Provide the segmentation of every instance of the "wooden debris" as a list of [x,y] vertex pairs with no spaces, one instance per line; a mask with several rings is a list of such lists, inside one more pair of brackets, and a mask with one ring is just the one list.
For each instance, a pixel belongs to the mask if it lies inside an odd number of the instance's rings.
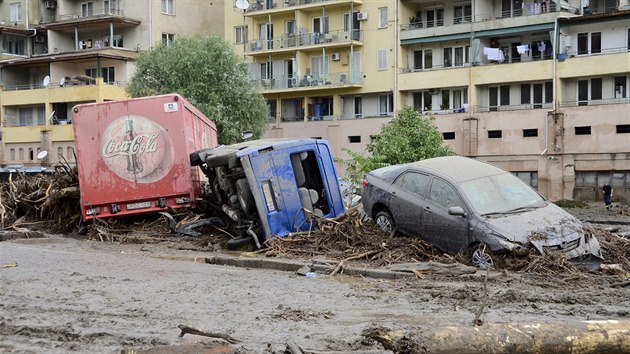
[[180,324],[178,327],[181,331],[179,337],[183,337],[186,334],[191,334],[208,337],[222,339],[226,341],[231,344],[241,343],[241,341],[234,338],[229,335],[220,333],[209,332],[195,328],[185,325]]
[[6,264],[0,265],[0,268],[14,268],[18,266],[19,265],[15,262],[14,262],[10,264]]

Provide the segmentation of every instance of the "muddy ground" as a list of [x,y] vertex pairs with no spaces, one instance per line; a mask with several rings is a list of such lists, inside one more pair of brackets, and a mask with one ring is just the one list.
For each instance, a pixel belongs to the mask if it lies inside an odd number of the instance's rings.
[[[199,247],[197,243],[179,242],[175,239],[143,244],[123,244],[90,240],[62,235],[47,235],[43,238],[0,241],[0,275],[0,352],[39,353],[120,353],[121,349],[141,349],[156,352],[193,353],[214,345],[214,352],[283,352],[290,341],[310,351],[332,351],[383,350],[382,345],[363,336],[363,330],[377,326],[398,330],[421,330],[444,325],[472,326],[483,299],[485,272],[460,276],[440,276],[432,274],[393,280],[341,276],[329,277],[321,273],[311,279],[290,272],[211,265],[203,263],[204,258],[213,252]],[[603,274],[575,273],[560,275],[532,274],[499,271],[490,273],[487,290],[488,300],[480,319],[485,323],[531,322],[561,322],[587,320],[630,319],[630,287],[611,287],[628,278]],[[586,209],[566,209],[597,227],[613,229],[619,233],[630,232],[630,217],[615,214],[616,210],[607,211],[597,203]],[[242,342],[230,346],[223,340],[192,335],[178,336],[180,324],[228,335]]]

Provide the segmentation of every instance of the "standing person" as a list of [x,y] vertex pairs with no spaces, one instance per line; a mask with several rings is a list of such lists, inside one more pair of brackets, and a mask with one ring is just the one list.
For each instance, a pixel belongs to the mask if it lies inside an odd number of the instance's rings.
[[604,197],[605,208],[608,209],[608,210],[612,208],[612,202],[613,188],[607,183],[609,182],[605,182],[603,187]]

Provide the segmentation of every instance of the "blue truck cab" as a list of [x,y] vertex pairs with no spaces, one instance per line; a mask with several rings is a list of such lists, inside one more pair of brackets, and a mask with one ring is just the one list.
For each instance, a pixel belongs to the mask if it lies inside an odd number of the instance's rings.
[[191,165],[200,167],[207,178],[207,185],[204,197],[211,206],[220,210],[235,222],[242,235],[251,237],[259,247],[263,241],[273,235],[283,237],[292,232],[308,230],[318,218],[334,218],[345,211],[337,173],[328,141],[320,139],[262,139],[201,150],[190,154]]

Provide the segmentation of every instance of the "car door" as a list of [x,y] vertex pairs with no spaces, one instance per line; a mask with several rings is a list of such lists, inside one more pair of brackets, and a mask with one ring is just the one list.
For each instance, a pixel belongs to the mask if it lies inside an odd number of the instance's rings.
[[422,214],[422,208],[425,202],[424,201],[430,180],[430,176],[425,174],[411,171],[407,171],[397,178],[392,186],[391,193],[394,197],[391,201],[390,208],[398,229],[406,233],[419,236],[421,234]]
[[450,207],[459,206],[468,214],[467,208],[456,189],[448,182],[440,178],[434,177],[431,182],[430,188],[427,195],[426,202],[422,210],[422,234],[424,239],[432,243],[441,249],[448,252],[456,253],[467,248],[469,244],[469,220],[465,217],[453,215],[449,215],[448,210]]

